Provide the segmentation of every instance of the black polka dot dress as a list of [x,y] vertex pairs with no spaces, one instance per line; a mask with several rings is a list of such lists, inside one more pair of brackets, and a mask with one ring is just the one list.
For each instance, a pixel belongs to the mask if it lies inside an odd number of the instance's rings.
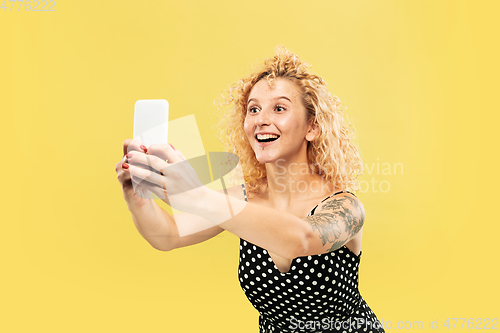
[[[367,333],[384,332],[382,325],[361,296],[358,289],[358,270],[361,253],[358,257],[345,246],[335,251],[324,254],[293,258],[289,272],[281,273],[266,250],[243,239],[240,239],[240,255],[238,275],[241,287],[251,303],[259,312],[259,333],[278,332],[343,332],[347,333],[358,332]],[[247,200],[245,187],[243,183],[243,189]],[[309,215],[314,215],[314,208]]]

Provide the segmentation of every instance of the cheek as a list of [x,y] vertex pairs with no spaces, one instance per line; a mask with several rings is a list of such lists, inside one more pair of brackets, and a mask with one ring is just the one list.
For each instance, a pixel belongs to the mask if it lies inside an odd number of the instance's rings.
[[278,125],[285,130],[290,131],[288,132],[298,134],[301,132],[302,128],[302,124],[301,124],[291,117],[287,119],[285,119]]
[[253,135],[252,128],[252,127],[249,121],[248,122],[246,117],[244,123],[244,131],[247,136],[248,137]]

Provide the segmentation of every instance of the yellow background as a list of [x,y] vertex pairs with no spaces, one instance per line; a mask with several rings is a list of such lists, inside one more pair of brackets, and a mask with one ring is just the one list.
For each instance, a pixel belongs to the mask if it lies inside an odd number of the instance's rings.
[[498,219],[498,145],[499,5],[497,1],[345,1],[325,0],[303,1],[55,1],[54,12],[34,12],[7,1],[7,10],[0,9],[1,176],[1,272],[0,332],[258,332],[258,314],[240,288],[237,274],[239,238],[226,232],[205,243],[167,253],[154,250],[136,231],[117,182],[114,166],[122,157],[121,141],[132,136],[134,102],[139,99],[162,98],[169,100],[171,120],[194,113],[206,152],[222,150],[212,126],[216,123],[213,99],[283,44],[313,66],[312,71],[326,80],[331,91],[342,100],[358,132],[358,138],[367,171],[362,178],[370,188],[358,194],[367,209],[359,280],[361,293],[379,319],[396,326],[398,321],[422,321],[427,332],[429,320],[439,320],[440,331],[446,318],[498,318]]

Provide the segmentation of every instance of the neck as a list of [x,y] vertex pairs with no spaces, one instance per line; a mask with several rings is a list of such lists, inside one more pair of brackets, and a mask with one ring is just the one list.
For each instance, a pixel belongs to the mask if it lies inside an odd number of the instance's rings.
[[282,158],[272,163],[266,163],[267,181],[267,185],[265,191],[269,201],[273,202],[276,207],[289,207],[290,203],[296,202],[300,200],[306,200],[320,196],[325,192],[330,193],[333,189],[330,182],[325,181],[322,176],[312,172],[307,160],[303,161],[288,162]]

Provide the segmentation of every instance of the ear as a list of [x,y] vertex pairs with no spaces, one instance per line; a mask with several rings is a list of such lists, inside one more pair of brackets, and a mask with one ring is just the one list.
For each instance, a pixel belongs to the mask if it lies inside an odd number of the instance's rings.
[[318,124],[317,124],[312,121],[311,121],[309,125],[308,131],[306,135],[306,140],[308,141],[312,141],[318,136],[319,132],[319,128]]

